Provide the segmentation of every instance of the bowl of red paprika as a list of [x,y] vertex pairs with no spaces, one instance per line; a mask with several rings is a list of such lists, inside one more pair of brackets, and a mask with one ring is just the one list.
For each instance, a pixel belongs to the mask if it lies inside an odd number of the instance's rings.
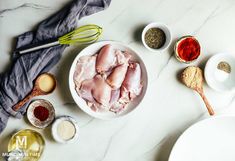
[[27,117],[30,123],[34,126],[38,128],[44,128],[50,125],[53,121],[55,117],[55,111],[53,105],[48,101],[43,99],[39,99],[32,102],[31,102],[27,110]]
[[194,61],[199,57],[201,53],[201,49],[200,45],[198,41],[195,37],[188,35],[189,36],[184,36],[177,40],[177,41],[174,48],[175,55],[177,59],[181,62],[186,63],[190,63]]

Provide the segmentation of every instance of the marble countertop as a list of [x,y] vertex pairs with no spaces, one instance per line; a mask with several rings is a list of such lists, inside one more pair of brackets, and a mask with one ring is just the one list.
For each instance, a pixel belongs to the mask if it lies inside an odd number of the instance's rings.
[[[149,79],[149,84],[148,89],[143,101],[135,111],[125,117],[109,121],[104,121],[90,117],[78,108],[71,97],[68,85],[68,76],[70,67],[73,60],[82,48],[77,44],[66,49],[59,63],[50,71],[55,74],[58,80],[58,87],[54,93],[45,97],[38,97],[48,99],[55,107],[57,115],[71,115],[76,119],[80,127],[80,132],[78,141],[70,144],[59,144],[54,141],[50,134],[50,127],[43,130],[34,128],[28,123],[27,119],[20,120],[11,118],[6,129],[0,136],[0,154],[6,151],[7,145],[11,134],[18,130],[26,128],[34,129],[38,131],[45,137],[46,143],[46,147],[43,155],[41,161],[67,161],[72,160],[89,161],[166,161],[176,140],[183,131],[191,125],[201,119],[208,117],[205,106],[198,94],[187,88],[179,82],[178,77],[179,73],[188,65],[180,63],[174,56],[173,51],[173,45],[177,38],[188,34],[196,36],[202,47],[202,55],[197,61],[189,65],[197,65],[203,68],[209,57],[219,52],[227,52],[235,55],[235,38],[234,34],[235,24],[235,0],[150,0],[146,1],[138,0],[113,0],[110,6],[107,10],[85,18],[79,21],[79,25],[91,23],[98,24],[104,28],[102,40],[114,40],[123,42],[138,51],[147,68]],[[11,63],[11,53],[14,46],[14,37],[26,31],[30,30],[39,22],[58,10],[66,4],[69,0],[55,0],[51,1],[45,0],[0,0],[0,74],[8,69]],[[171,28],[173,39],[172,43],[168,50],[160,53],[153,53],[144,48],[140,40],[141,29],[150,22],[162,22],[166,24]],[[233,93],[219,93],[209,88],[205,82],[204,86],[206,95],[218,115],[235,115],[235,98]]]

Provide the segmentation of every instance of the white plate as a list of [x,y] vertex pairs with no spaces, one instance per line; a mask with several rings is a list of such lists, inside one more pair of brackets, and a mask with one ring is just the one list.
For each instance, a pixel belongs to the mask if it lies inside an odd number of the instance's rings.
[[[235,91],[235,57],[230,54],[224,53],[220,53],[211,57],[207,62],[205,68],[205,78],[208,85],[212,88],[217,91],[224,92]],[[230,74],[226,74],[226,73],[221,71],[217,69],[217,65],[222,61],[223,61],[227,62],[230,66],[231,68],[231,72]],[[223,78],[224,76],[226,79]],[[222,77],[222,80],[219,79],[221,79]],[[221,77],[218,77],[219,76]]]
[[193,125],[184,132],[180,137],[174,146],[168,161],[235,161],[235,116],[218,116],[216,117],[212,117],[208,119],[199,122]]
[[[85,112],[90,115],[96,118],[103,119],[105,120],[119,117],[127,114],[134,110],[142,100],[145,94],[146,93],[148,80],[147,75],[147,71],[145,66],[142,60],[134,50],[127,46],[119,42],[111,41],[102,41],[93,44],[89,46],[84,49],[77,55],[72,64],[69,75],[69,85],[72,96],[77,105]],[[118,49],[123,51],[127,51],[131,53],[132,55],[132,60],[139,62],[142,72],[143,88],[141,94],[137,97],[125,108],[123,112],[116,114],[112,112],[108,111],[109,112],[96,112],[92,110],[91,109],[86,103],[77,93],[75,89],[75,84],[73,78],[77,62],[81,56],[90,55],[92,55],[96,53],[106,44],[110,44],[112,45],[114,49]]]

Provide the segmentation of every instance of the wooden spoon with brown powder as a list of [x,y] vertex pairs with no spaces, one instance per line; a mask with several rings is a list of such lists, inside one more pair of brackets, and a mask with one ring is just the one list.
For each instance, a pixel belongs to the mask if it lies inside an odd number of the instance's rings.
[[202,70],[198,67],[192,66],[188,66],[190,67],[185,68],[183,72],[181,74],[181,80],[183,84],[199,93],[199,94],[203,100],[205,104],[210,115],[214,115],[215,114],[213,109],[209,103],[204,93],[203,88],[203,77]]

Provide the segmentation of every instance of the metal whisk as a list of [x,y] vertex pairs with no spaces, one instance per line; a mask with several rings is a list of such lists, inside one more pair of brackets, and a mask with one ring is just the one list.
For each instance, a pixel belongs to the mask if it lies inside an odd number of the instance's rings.
[[66,44],[68,45],[76,43],[84,44],[88,44],[97,41],[100,36],[102,32],[102,28],[96,25],[91,24],[89,25],[82,26],[72,31],[65,35],[60,37],[54,41],[40,45],[34,45],[30,47],[24,47],[24,49],[19,49],[18,52],[19,54],[23,54],[34,51],[42,49],[47,48],[58,45]]

